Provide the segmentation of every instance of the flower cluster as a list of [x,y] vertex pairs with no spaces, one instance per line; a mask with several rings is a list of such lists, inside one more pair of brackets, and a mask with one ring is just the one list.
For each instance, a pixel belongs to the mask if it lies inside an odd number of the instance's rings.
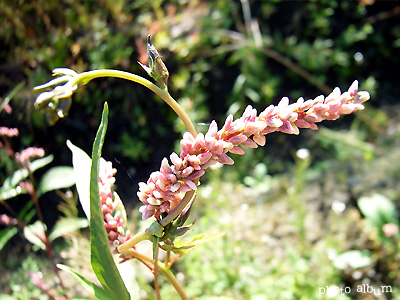
[[234,121],[232,115],[228,116],[223,127],[219,131],[215,121],[212,122],[206,134],[199,133],[196,137],[189,133],[185,133],[180,143],[182,150],[179,156],[174,152],[169,156],[173,165],[169,165],[167,158],[163,158],[160,170],[152,173],[147,183],[139,182],[139,190],[137,194],[140,200],[144,204],[140,209],[143,220],[153,216],[158,220],[163,212],[168,213],[175,208],[182,199],[185,192],[197,189],[197,181],[205,172],[208,167],[218,162],[222,164],[234,164],[232,158],[227,155],[228,152],[241,155],[245,153],[244,149],[238,146],[254,148],[265,145],[266,141],[265,135],[272,132],[278,131],[289,134],[299,134],[299,128],[310,128],[314,130],[318,129],[316,123],[326,120],[335,120],[344,114],[348,114],[364,108],[363,103],[369,99],[369,92],[358,92],[358,83],[356,80],[345,93],[341,93],[340,88],[336,88],[326,98],[322,95],[306,101],[302,98],[298,99],[296,103],[289,104],[289,99],[284,96],[277,106],[271,105],[258,115],[256,109],[248,106],[241,117]]
[[43,157],[45,153],[43,148],[32,147],[28,147],[20,152],[15,154],[15,157],[17,161],[23,164],[25,164],[29,163],[30,158],[37,157]]
[[3,127],[4,126],[0,127],[0,136],[12,137],[17,136],[18,136],[19,132],[17,128],[13,128]]
[[99,191],[104,223],[108,236],[109,242],[113,249],[114,253],[118,253],[117,247],[130,238],[130,231],[124,229],[124,221],[120,210],[117,209],[120,201],[117,195],[113,192],[112,188],[115,182],[116,169],[112,167],[112,163],[101,158],[99,170]]

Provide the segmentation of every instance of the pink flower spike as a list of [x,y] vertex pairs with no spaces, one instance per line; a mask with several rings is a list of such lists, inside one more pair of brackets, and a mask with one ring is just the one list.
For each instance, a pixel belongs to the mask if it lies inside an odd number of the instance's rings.
[[19,153],[16,153],[15,157],[19,162],[23,163],[29,161],[30,158],[37,157],[43,157],[45,153],[43,149],[41,148],[32,147],[28,147]]
[[19,133],[18,129],[16,128],[0,127],[0,136],[4,136],[11,137],[17,136]]

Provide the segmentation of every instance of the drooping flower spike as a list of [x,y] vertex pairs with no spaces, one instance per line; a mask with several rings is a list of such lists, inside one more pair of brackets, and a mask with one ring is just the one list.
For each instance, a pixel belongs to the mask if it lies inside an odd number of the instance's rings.
[[[112,248],[114,255],[119,253],[117,249],[119,245],[125,243],[130,237],[130,231],[124,229],[124,221],[120,211],[117,209],[120,200],[117,194],[112,191],[115,180],[116,169],[112,167],[112,163],[100,158],[99,177],[99,191],[104,223],[107,232],[109,243]],[[128,259],[125,255],[121,254],[120,257],[123,261]]]
[[146,183],[139,183],[139,190],[137,194],[140,200],[144,204],[140,209],[143,219],[147,219],[153,216],[159,220],[162,213],[172,211],[180,202],[186,192],[197,189],[196,182],[205,172],[208,167],[216,163],[232,165],[234,161],[227,153],[237,154],[241,155],[245,153],[244,149],[240,146],[254,148],[265,145],[266,141],[265,135],[272,132],[278,131],[289,134],[299,134],[299,128],[310,128],[317,131],[317,123],[326,120],[336,120],[342,115],[364,109],[363,102],[367,101],[370,97],[368,92],[358,91],[358,81],[354,81],[347,92],[341,93],[340,89],[336,88],[326,98],[322,95],[306,101],[302,98],[298,99],[296,103],[289,104],[289,99],[284,96],[277,106],[271,105],[258,115],[256,110],[250,106],[246,108],[242,116],[234,121],[232,115],[228,116],[223,126],[219,131],[215,121],[212,121],[206,134],[200,133],[195,137],[187,131],[180,142],[182,150],[179,156],[175,153],[170,154],[171,166],[167,158],[163,158],[160,170],[152,173]]

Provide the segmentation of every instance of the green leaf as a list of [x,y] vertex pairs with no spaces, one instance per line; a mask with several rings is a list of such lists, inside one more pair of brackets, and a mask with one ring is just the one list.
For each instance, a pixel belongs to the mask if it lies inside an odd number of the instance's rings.
[[18,228],[14,226],[15,227],[9,227],[4,229],[0,231],[0,251],[1,251],[9,240],[18,232]]
[[47,192],[64,188],[72,187],[75,183],[74,170],[71,166],[58,166],[58,167],[54,167],[47,171],[42,177],[37,192],[39,196],[43,195]]
[[388,223],[393,223],[399,225],[396,214],[396,209],[394,204],[389,199],[382,195],[378,194],[374,194],[373,196],[369,197],[363,197],[358,200],[358,205],[362,213],[368,221],[380,231],[382,230],[382,226]]
[[183,255],[188,253],[193,250],[199,246],[204,244],[215,240],[225,235],[225,233],[221,233],[211,234],[204,233],[196,235],[189,240],[179,238],[175,240],[173,245],[164,245],[160,248],[167,251],[172,251],[177,254]]
[[338,256],[334,259],[333,264],[337,269],[341,270],[345,270],[349,268],[355,269],[360,268],[366,267],[372,263],[371,255],[368,252],[364,251],[354,250],[350,250]]
[[88,220],[90,220],[90,199],[89,195],[90,187],[90,179],[91,159],[83,150],[78,147],[74,145],[68,140],[67,143],[68,148],[72,151],[72,160],[74,171],[75,180],[80,202],[83,209]]
[[90,177],[90,216],[91,244],[91,265],[99,281],[107,292],[114,297],[112,299],[130,299],[130,296],[124,284],[120,274],[116,266],[111,253],[106,232],[104,225],[103,216],[101,209],[99,191],[99,165],[101,156],[101,152],[107,127],[108,117],[108,105],[105,103],[101,122],[94,142],[93,149],[91,170]]
[[[17,170],[10,176],[4,181],[3,185],[0,189],[0,200],[8,200],[20,194],[26,193],[26,191],[18,186],[18,184],[29,176],[29,172],[26,168],[22,168]],[[47,165],[53,160],[53,155],[48,156],[43,158],[37,159],[30,163],[30,167],[31,173]]]
[[151,231],[154,235],[158,237],[162,237],[163,235],[164,227],[157,221],[156,221],[152,223],[149,228],[150,228]]
[[62,270],[67,272],[72,275],[75,279],[77,279],[86,290],[98,299],[103,300],[113,300],[114,298],[106,291],[101,287],[98,286],[92,282],[86,279],[86,278],[70,268],[70,267],[61,264],[57,264],[57,267]]
[[85,218],[63,218],[59,220],[58,220],[49,236],[49,240],[52,241],[58,238],[78,231],[79,229],[88,227],[89,223],[87,219]]
[[34,223],[28,226],[25,226],[23,230],[25,238],[35,246],[43,250],[47,249],[46,248],[45,244],[43,242],[37,235],[43,237],[45,236],[44,229],[42,224],[39,220]]

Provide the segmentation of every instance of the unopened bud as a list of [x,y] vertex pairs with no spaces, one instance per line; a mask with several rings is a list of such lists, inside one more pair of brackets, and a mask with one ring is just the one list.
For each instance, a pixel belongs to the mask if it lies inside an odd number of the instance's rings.
[[150,39],[151,37],[149,34],[147,44],[148,59],[149,63],[149,67],[140,64],[151,77],[157,82],[161,89],[166,89],[169,75],[169,73],[165,65],[162,60],[160,55],[156,49],[152,44]]

